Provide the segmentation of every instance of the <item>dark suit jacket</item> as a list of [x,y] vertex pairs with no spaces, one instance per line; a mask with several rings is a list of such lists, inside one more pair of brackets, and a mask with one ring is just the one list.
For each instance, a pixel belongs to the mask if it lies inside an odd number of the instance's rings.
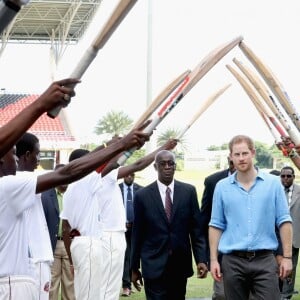
[[213,196],[214,190],[217,183],[219,181],[222,179],[227,177],[229,173],[229,169],[227,169],[212,174],[204,179],[204,189],[202,197],[202,202],[200,211],[201,219],[200,217],[201,223],[201,232],[204,237],[206,245],[206,257],[204,262],[207,263],[209,262],[209,253],[208,230],[208,225],[210,221],[212,208]]
[[184,276],[189,277],[193,275],[192,260],[192,248],[196,263],[201,261],[201,257],[203,243],[200,234],[200,211],[195,186],[181,182],[175,180],[174,187],[173,204],[171,222],[169,225],[156,181],[137,192],[134,199],[134,207],[135,219],[133,225],[132,239],[131,266],[133,270],[139,269],[141,259],[143,277],[151,279],[157,278],[162,275],[167,262],[170,250],[176,262],[176,270]]
[[45,215],[47,223],[51,241],[51,244],[53,252],[54,252],[56,246],[59,223],[60,218],[59,217],[59,207],[56,192],[57,191],[53,188],[46,191],[41,194],[41,197]]

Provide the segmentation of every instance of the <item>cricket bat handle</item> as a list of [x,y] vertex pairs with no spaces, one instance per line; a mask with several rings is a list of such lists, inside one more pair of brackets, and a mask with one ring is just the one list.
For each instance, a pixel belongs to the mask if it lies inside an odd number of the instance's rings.
[[[96,56],[98,52],[99,51],[96,51],[94,47],[90,46],[84,54],[74,70],[73,71],[70,76],[70,78],[76,78],[80,79]],[[54,118],[57,116],[62,108],[67,106],[70,102],[71,101],[65,101],[66,103],[64,106],[60,105],[46,113],[49,117]],[[75,86],[71,86],[69,87],[73,87]]]
[[[117,164],[120,166],[124,165],[124,164],[129,157],[137,150],[137,147],[135,147],[131,149],[124,152],[122,156],[117,160]],[[155,116],[151,123],[142,131],[145,133],[150,134],[156,127],[159,123],[160,123],[161,119],[159,116]]]

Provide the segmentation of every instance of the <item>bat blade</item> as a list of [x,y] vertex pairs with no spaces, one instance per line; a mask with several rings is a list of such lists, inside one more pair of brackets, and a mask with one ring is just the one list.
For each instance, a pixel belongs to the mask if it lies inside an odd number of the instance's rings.
[[223,94],[231,85],[232,84],[227,84],[227,85],[220,89],[208,98],[205,101],[201,106],[200,108],[183,130],[182,130],[177,138],[179,140],[182,138],[187,131],[197,120],[215,101],[215,100]]
[[[120,0],[119,4],[115,8],[106,23],[97,36],[93,42],[85,52],[77,65],[71,74],[70,78],[76,78],[80,79],[88,68],[97,55],[99,50],[103,47],[119,25],[134,5],[138,0]],[[47,112],[48,117],[54,118],[58,115],[63,106],[59,106]],[[66,106],[70,103],[66,102]]]
[[272,96],[260,78],[240,61],[235,58],[233,60],[234,62],[248,79],[259,94],[266,104],[271,110],[275,116],[284,128],[294,143],[298,144],[300,143],[300,139],[299,132],[298,132],[291,127],[289,123],[286,119],[283,113],[280,108],[275,102]]
[[102,48],[106,43],[113,33],[129,12],[138,0],[121,0],[113,11],[109,18],[92,44],[93,47],[98,50]]
[[240,44],[242,42],[243,38],[242,36],[238,36],[232,40],[216,48],[212,51],[205,57],[204,57],[193,71],[191,75],[191,79],[188,85],[184,90],[184,93],[186,93],[215,65],[228,53],[236,46]]
[[[231,50],[242,41],[243,37],[239,36],[231,41],[224,44],[218,47],[212,51],[203,59],[200,62],[186,78],[183,82],[171,96],[167,99],[162,108],[160,108],[157,114],[150,124],[145,128],[144,132],[149,133],[156,128],[159,124],[173,109],[180,101],[200,80],[202,78],[211,70],[213,66],[225,56]],[[119,158],[118,163],[119,165],[123,165],[136,149],[132,149]]]
[[162,102],[170,96],[174,90],[176,90],[178,87],[185,79],[191,72],[190,70],[187,70],[180,75],[167,86],[151,103],[144,113],[142,115],[136,122],[135,128],[137,127],[146,121],[151,115],[162,103]]
[[278,79],[269,67],[242,41],[239,45],[240,48],[245,55],[253,65],[263,78],[271,90],[287,113],[298,130],[300,130],[300,119],[299,115],[296,111],[287,93]]
[[281,136],[283,136],[288,137],[288,136],[285,131],[278,123],[275,117],[271,114],[270,109],[263,105],[262,101],[259,98],[256,92],[241,74],[229,65],[226,65],[227,68],[237,80],[240,84],[255,106],[257,108],[258,108],[259,112],[263,112],[269,119]]

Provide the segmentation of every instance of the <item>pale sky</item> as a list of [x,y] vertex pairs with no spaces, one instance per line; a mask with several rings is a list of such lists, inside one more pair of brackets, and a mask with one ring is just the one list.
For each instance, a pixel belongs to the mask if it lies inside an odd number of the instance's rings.
[[[233,0],[212,0],[208,1],[198,0],[152,0],[152,100],[156,97],[172,80],[187,69],[192,69],[211,51],[218,46],[240,35],[244,37],[245,42],[273,71],[282,83],[299,112],[300,86],[299,82],[300,58],[299,30],[300,26],[300,0],[253,0],[249,1]],[[78,138],[87,138],[91,135],[98,120],[110,110],[122,110],[135,120],[144,112],[147,104],[147,70],[147,30],[148,0],[139,0],[126,17],[82,77],[82,83],[76,87],[76,96],[66,110],[75,134]],[[253,139],[272,144],[274,139],[248,97],[235,79],[225,67],[226,63],[234,66],[232,59],[236,57],[252,68],[250,63],[237,46],[230,52],[185,96],[174,110],[158,127],[157,133],[169,128],[182,129],[205,99],[229,82],[233,84],[197,121],[187,132],[187,140],[198,150],[213,144],[218,145],[225,143],[236,134],[249,134]],[[41,93],[50,85],[49,46],[29,45],[8,45],[0,60],[0,88],[5,88],[9,92]],[[103,0],[102,5],[83,39],[76,46],[69,46],[58,68],[57,79],[69,77],[84,52],[92,42],[118,1],[114,0]]]

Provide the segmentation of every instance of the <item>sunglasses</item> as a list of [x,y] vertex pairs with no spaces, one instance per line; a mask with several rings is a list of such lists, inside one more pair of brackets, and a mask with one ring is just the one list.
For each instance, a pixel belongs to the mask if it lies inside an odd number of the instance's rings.
[[294,176],[289,174],[285,175],[286,174],[281,174],[280,177],[282,178],[286,178],[284,177],[288,178],[292,178]]
[[159,161],[158,164],[160,167],[166,167],[167,165],[172,167],[176,165],[176,163],[174,161],[170,160],[168,161]]

